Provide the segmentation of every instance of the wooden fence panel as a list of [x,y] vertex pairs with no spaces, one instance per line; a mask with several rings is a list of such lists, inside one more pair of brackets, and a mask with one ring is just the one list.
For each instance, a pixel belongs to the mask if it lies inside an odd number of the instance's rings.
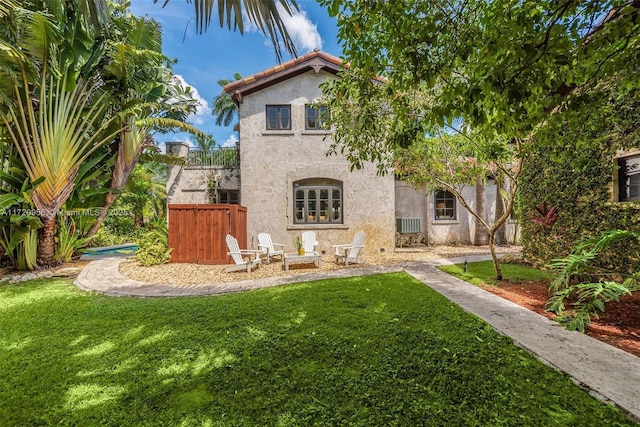
[[193,242],[193,239],[196,237],[193,232],[194,226],[197,220],[197,211],[195,208],[196,205],[169,205],[169,222],[168,226],[169,234],[169,247],[173,248],[171,256],[171,262],[197,263],[197,255],[194,251],[188,250],[189,246],[186,242]]
[[205,264],[230,264],[230,258],[227,254],[226,235],[230,233],[237,238],[241,248],[246,248],[247,237],[246,224],[246,208],[238,205],[222,204],[211,205],[205,204],[173,204],[169,207],[169,246],[173,248],[171,262],[183,262]]

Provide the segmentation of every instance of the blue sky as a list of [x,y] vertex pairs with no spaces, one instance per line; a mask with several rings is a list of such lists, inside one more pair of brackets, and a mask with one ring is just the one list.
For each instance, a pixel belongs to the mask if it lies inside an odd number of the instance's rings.
[[[131,12],[138,16],[148,16],[161,24],[163,35],[163,50],[166,55],[179,61],[173,67],[175,74],[181,77],[189,87],[195,90],[201,103],[198,113],[190,118],[190,122],[202,131],[212,134],[218,145],[233,145],[237,139],[237,134],[229,127],[220,127],[215,125],[215,119],[211,114],[211,105],[214,97],[221,92],[221,87],[216,82],[221,79],[233,79],[234,72],[238,72],[244,77],[260,72],[277,64],[274,50],[269,39],[261,33],[245,19],[245,35],[219,27],[215,11],[213,24],[206,33],[196,35],[195,28],[193,4],[189,4],[184,0],[170,0],[166,7],[161,7],[163,0],[154,4],[152,0],[131,0]],[[296,0],[300,10],[291,17],[283,14],[286,26],[296,45],[300,56],[317,48],[338,57],[342,54],[337,39],[337,28],[335,19],[329,17],[327,11],[318,5],[315,0]],[[191,138],[188,134],[154,135],[160,146],[164,149],[164,142],[173,141],[182,141],[189,142]],[[283,61],[292,59],[285,54]]]

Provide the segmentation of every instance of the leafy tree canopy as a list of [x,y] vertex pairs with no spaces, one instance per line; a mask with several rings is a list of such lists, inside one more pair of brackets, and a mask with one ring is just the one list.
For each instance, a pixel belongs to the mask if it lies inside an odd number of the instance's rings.
[[[544,1],[526,2],[513,0],[479,1],[452,1],[374,2],[366,0],[320,0],[338,18],[339,34],[350,69],[328,92],[335,97],[335,105],[350,103],[359,107],[350,117],[352,133],[360,133],[368,128],[395,136],[389,139],[392,145],[407,144],[418,134],[451,125],[457,120],[488,135],[497,132],[509,138],[529,136],[555,112],[568,108],[573,97],[603,79],[620,75],[620,87],[626,90],[638,85],[636,75],[640,61],[640,25],[638,18],[640,2],[627,0],[593,1]],[[376,83],[380,76],[386,80],[384,86]],[[360,152],[365,158],[370,146]],[[369,143],[365,132],[363,147]],[[381,124],[379,117],[390,117]]]

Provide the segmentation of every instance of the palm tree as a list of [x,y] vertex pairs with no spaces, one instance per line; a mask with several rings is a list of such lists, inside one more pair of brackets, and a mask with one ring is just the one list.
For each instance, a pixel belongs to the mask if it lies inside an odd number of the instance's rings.
[[[151,133],[154,129],[162,131],[168,131],[176,128],[201,136],[206,135],[185,122],[188,115],[196,110],[197,102],[192,96],[190,91],[182,87],[176,79],[172,77],[172,70],[167,66],[169,59],[161,53],[161,34],[159,26],[155,21],[134,17],[129,14],[119,18],[118,27],[124,29],[120,39],[107,49],[107,56],[111,59],[100,75],[114,95],[114,108],[120,119],[120,130],[115,142],[116,152],[115,163],[111,173],[110,191],[106,194],[105,202],[87,236],[92,236],[98,231],[109,209],[147,149],[156,149]],[[155,160],[171,161],[170,157],[153,154]]]
[[[277,62],[282,62],[282,53],[281,42],[286,50],[293,57],[297,56],[296,48],[282,20],[278,8],[278,3],[285,12],[290,15],[299,9],[295,0],[217,0],[219,24],[222,28],[225,24],[229,30],[232,24],[234,30],[238,29],[241,34],[243,33],[243,8],[250,21],[258,27],[264,34],[268,34],[275,49]],[[211,19],[216,0],[187,0],[189,3],[193,1],[195,14],[196,30],[199,34],[207,30],[211,23]],[[163,7],[170,1],[164,0]]]
[[[162,53],[159,27],[151,20],[131,18],[126,2],[107,2],[103,0],[71,0],[67,2],[48,2],[45,14],[42,3],[9,1],[0,6],[0,108],[0,123],[18,152],[33,189],[31,201],[37,209],[43,226],[38,232],[38,259],[40,264],[52,264],[55,259],[55,237],[56,215],[72,193],[80,169],[93,153],[110,143],[115,156],[115,163],[111,170],[111,190],[105,196],[105,208],[109,207],[141,158],[156,155],[145,153],[148,148],[154,148],[151,135],[152,130],[165,131],[176,128],[203,135],[200,131],[184,123],[195,102],[188,92],[171,83],[170,61]],[[270,35],[280,59],[280,35],[288,52],[295,54],[295,49],[283,25],[274,0],[231,0],[218,3],[220,23],[242,30],[242,4],[252,22]],[[205,29],[209,25],[213,0],[195,0],[199,30]],[[291,5],[297,9],[294,0],[279,0],[286,12],[291,14]],[[104,217],[98,217],[92,231],[96,231]]]
[[[151,129],[167,129],[176,127],[199,134],[197,129],[185,124],[184,119],[195,107],[191,94],[170,83],[171,74],[170,62],[161,52],[161,35],[156,22],[133,18],[126,10],[126,5],[118,5],[114,11],[106,40],[88,27],[78,14],[70,17],[57,10],[47,14],[37,11],[13,10],[11,18],[16,29],[13,33],[0,31],[0,43],[12,49],[0,49],[2,58],[8,60],[0,65],[0,90],[6,109],[0,112],[1,119],[13,145],[17,148],[29,178],[35,186],[32,199],[43,225],[38,237],[38,259],[40,264],[52,264],[55,259],[55,237],[56,215],[72,193],[80,166],[94,152],[104,145],[115,140],[116,157],[111,186],[117,190],[122,187],[145,149],[151,145],[149,135]],[[106,195],[106,208],[115,200],[115,192]],[[34,75],[42,76],[39,81]]]
[[34,107],[31,93],[25,74],[22,88],[15,88],[15,104],[9,105],[7,113],[2,114],[2,120],[14,145],[18,150],[29,177],[33,183],[44,178],[42,182],[33,189],[32,200],[43,226],[39,231],[38,240],[38,264],[53,265],[55,258],[55,230],[57,213],[69,197],[73,189],[76,176],[81,165],[94,151],[113,139],[115,133],[107,131],[112,120],[101,121],[107,106],[105,94],[92,100],[96,89],[86,82],[81,82],[70,92],[64,90],[66,75],[59,79],[51,77],[47,83],[43,74],[37,111]]
[[[228,127],[232,122],[237,113],[237,106],[229,94],[223,89],[227,84],[232,83],[232,80],[226,79],[220,79],[217,83],[223,90],[214,99],[212,105],[212,113],[216,118],[215,125]],[[242,79],[242,77],[237,71],[234,75],[235,82]]]
[[[475,183],[475,200],[476,206],[475,211],[478,217],[483,220],[486,220],[486,188],[483,182],[482,177],[478,176]],[[474,245],[487,245],[489,237],[485,226],[476,222],[474,240]]]

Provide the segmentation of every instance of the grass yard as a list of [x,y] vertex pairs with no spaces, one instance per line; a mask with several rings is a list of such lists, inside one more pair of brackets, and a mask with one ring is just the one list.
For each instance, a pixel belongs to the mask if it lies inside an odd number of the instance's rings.
[[[467,272],[464,272],[462,264],[447,265],[439,266],[439,269],[453,276],[472,284],[476,286],[494,286],[498,284],[494,267],[492,261],[481,261],[467,264]],[[511,282],[530,281],[547,280],[555,278],[556,273],[548,270],[543,270],[525,265],[515,264],[500,264],[503,276],[507,280]]]
[[144,299],[108,297],[81,292],[64,280],[44,280],[0,287],[0,425],[150,425],[192,426],[239,425],[309,425],[594,426],[633,425],[621,412],[588,396],[564,375],[545,366],[480,321],[408,275],[393,274],[312,282],[218,297]]

